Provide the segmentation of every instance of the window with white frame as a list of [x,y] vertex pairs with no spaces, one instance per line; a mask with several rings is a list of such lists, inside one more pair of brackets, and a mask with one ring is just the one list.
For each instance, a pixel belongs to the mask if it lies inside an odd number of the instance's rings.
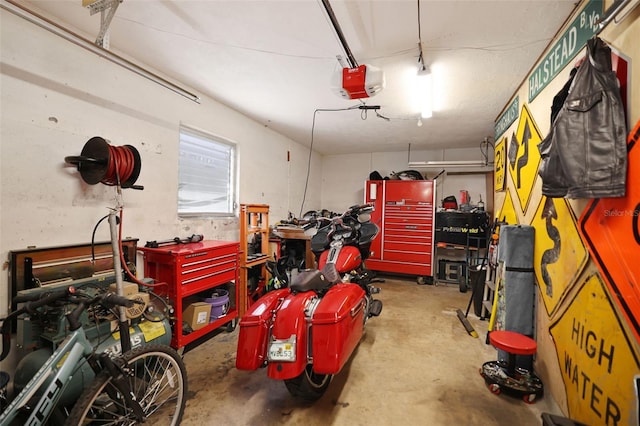
[[236,145],[228,141],[184,126],[180,126],[178,194],[178,215],[209,215],[230,216],[234,215],[235,201]]

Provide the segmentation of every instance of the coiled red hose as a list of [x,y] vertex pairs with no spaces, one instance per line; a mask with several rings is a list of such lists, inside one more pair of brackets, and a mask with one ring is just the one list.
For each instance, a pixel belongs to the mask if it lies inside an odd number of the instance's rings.
[[134,171],[135,163],[135,158],[133,152],[126,146],[116,146],[108,145],[109,151],[109,158],[106,172],[104,177],[101,182],[107,185],[119,185],[123,182],[128,181]]

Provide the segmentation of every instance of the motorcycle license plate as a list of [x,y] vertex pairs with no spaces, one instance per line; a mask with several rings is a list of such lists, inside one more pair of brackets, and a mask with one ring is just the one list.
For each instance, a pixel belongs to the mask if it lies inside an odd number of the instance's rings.
[[296,336],[292,335],[289,339],[283,340],[274,340],[269,343],[268,356],[268,361],[279,361],[292,362],[296,360]]

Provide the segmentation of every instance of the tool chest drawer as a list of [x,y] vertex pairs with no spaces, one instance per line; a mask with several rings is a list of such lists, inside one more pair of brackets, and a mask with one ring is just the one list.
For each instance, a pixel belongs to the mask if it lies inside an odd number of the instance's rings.
[[413,236],[418,237],[422,236],[428,238],[432,238],[433,232],[432,225],[411,224],[407,223],[397,224],[399,223],[391,223],[385,222],[383,229],[385,233],[385,240],[387,237],[400,236]]
[[423,203],[411,203],[403,202],[403,204],[398,204],[398,202],[388,202],[385,209],[388,218],[399,217],[399,218],[431,220],[433,211],[433,209],[431,205]]
[[233,279],[233,274],[237,268],[238,264],[238,256],[236,252],[220,255],[216,255],[209,252],[204,252],[202,257],[191,257],[184,259],[184,263],[179,266],[179,280],[178,284],[183,285],[188,285],[198,281],[214,282],[223,279],[231,273],[231,277],[226,280]]
[[389,251],[400,252],[404,252],[408,253],[417,252],[429,254],[432,247],[431,242],[427,240],[417,241],[411,241],[407,239],[403,241],[386,241],[384,248],[385,253]]
[[403,231],[422,230],[427,230],[431,231],[433,226],[433,222],[425,220],[407,219],[403,219],[389,218],[387,217],[383,226],[387,229],[402,229]]
[[418,264],[426,266],[430,266],[432,257],[428,252],[415,251],[393,250],[385,250],[383,254],[384,260],[389,261],[401,262]]

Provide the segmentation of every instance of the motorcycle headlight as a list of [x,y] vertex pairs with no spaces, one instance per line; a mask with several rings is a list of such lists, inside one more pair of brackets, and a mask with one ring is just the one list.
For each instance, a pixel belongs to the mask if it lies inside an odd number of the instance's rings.
[[358,220],[358,222],[363,223],[369,222],[371,218],[371,213],[369,212],[362,212],[364,213],[360,213],[357,218]]
[[309,237],[312,237],[316,235],[318,231],[318,228],[314,227],[307,229],[304,230],[304,234]]

